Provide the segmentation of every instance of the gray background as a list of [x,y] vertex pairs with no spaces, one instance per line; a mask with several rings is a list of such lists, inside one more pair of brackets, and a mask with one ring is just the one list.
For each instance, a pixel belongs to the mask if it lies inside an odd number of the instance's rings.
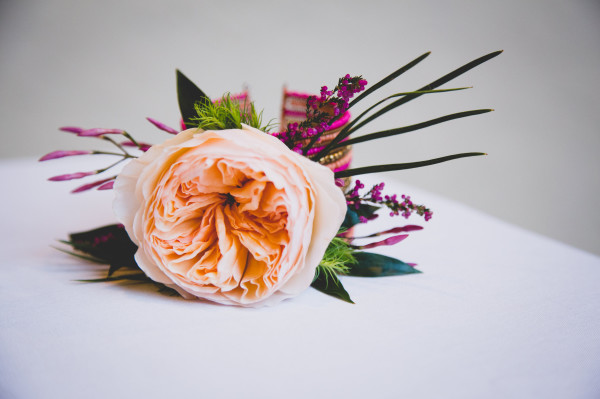
[[[393,1],[278,1],[231,2],[185,1],[138,1],[0,0],[0,114],[3,158],[36,157],[56,149],[93,148],[96,143],[90,139],[77,139],[55,128],[66,125],[125,128],[144,141],[157,142],[165,137],[144,120],[147,115],[176,126],[178,118],[174,73],[178,67],[213,97],[248,87],[259,108],[264,108],[266,119],[278,118],[283,84],[294,90],[317,92],[322,83],[333,86],[341,74],[361,74],[372,83],[426,51],[433,51],[428,59],[394,83],[386,93],[416,89],[467,62],[493,50],[504,49],[505,53],[444,87],[474,86],[473,90],[420,97],[369,126],[364,133],[415,123],[445,114],[479,108],[495,108],[495,113],[455,121],[383,141],[356,146],[355,165],[416,161],[458,152],[483,151],[489,155],[389,175],[406,183],[439,193],[511,222],[600,255],[599,169],[600,5],[598,1]],[[427,202],[425,198],[413,198],[417,202]]]

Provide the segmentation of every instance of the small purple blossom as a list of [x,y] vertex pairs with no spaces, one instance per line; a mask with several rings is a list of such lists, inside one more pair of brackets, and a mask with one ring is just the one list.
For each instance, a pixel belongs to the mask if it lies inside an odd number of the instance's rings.
[[398,201],[396,194],[392,195],[383,195],[382,191],[385,186],[383,182],[375,185],[365,194],[361,195],[359,191],[364,188],[364,184],[360,180],[356,180],[354,187],[345,194],[348,206],[352,207],[359,213],[359,220],[363,223],[374,218],[368,216],[372,211],[368,212],[369,206],[384,206],[389,209],[389,216],[395,216],[400,215],[407,219],[414,212],[423,217],[427,221],[431,219],[433,212],[428,208],[422,205],[415,205],[410,198],[410,196],[404,195],[401,196],[402,200]]

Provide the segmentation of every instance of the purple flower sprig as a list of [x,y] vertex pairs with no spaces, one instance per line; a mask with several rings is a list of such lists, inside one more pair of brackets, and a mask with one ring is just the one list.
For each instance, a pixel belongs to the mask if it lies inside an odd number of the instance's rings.
[[[331,124],[343,115],[349,109],[349,100],[356,94],[364,90],[368,82],[360,76],[351,77],[348,73],[345,77],[339,79],[337,85],[330,91],[327,86],[322,86],[320,92],[320,96],[311,96],[307,99],[306,108],[306,120],[300,123],[289,123],[285,131],[279,133],[275,135],[291,149],[305,156]],[[306,145],[306,139],[310,140]]]
[[[66,181],[78,179],[100,174],[114,167],[123,161],[138,157],[126,151],[126,147],[134,147],[143,152],[148,151],[152,145],[147,143],[139,142],[135,138],[123,129],[101,128],[84,129],[80,127],[66,126],[58,129],[62,131],[74,134],[79,137],[90,137],[100,139],[108,142],[117,147],[120,152],[116,152],[92,150],[74,150],[70,151],[60,150],[49,153],[40,158],[39,161],[47,161],[71,156],[84,155],[97,155],[97,154],[118,156],[120,159],[108,166],[104,168],[92,171],[70,173],[51,177],[47,180],[54,181]],[[108,190],[113,188],[114,182],[117,176],[113,176],[79,186],[70,192],[75,193],[82,192],[95,188],[98,190]],[[151,118],[146,119],[157,128],[170,134],[178,134],[177,130],[163,123]],[[119,142],[112,138],[116,135],[121,136],[126,140]]]
[[[395,216],[400,215],[407,219],[414,213],[420,216],[424,217],[425,221],[429,221],[432,217],[433,213],[430,209],[423,205],[418,205],[413,203],[409,196],[405,195],[401,195],[400,201],[396,194],[391,195],[383,195],[382,191],[385,185],[383,182],[375,185],[366,193],[360,195],[360,190],[366,186],[359,180],[356,180],[354,187],[345,194],[347,203],[350,207],[358,210],[366,206],[385,206],[390,212],[390,216]],[[365,223],[377,217],[377,215],[373,214],[369,217],[365,216],[360,216],[360,222]]]

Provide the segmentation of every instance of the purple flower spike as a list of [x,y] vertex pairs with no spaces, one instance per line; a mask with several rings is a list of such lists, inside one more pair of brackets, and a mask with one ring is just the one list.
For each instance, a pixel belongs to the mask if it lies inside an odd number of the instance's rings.
[[75,127],[67,126],[66,127],[62,127],[58,129],[61,131],[68,132],[78,134],[85,130],[85,129],[79,127]]
[[39,159],[39,162],[56,159],[59,158],[70,156],[81,155],[91,154],[93,152],[91,151],[55,151],[45,155]]
[[114,179],[108,182],[103,184],[96,189],[100,190],[108,190],[113,189],[114,183]]
[[171,134],[178,134],[179,132],[175,129],[168,126],[156,120],[149,117],[145,118],[159,129]]
[[94,172],[80,172],[55,176],[48,179],[50,181],[65,181],[69,180],[78,179],[92,175],[96,174],[98,172],[92,171]]
[[78,135],[78,136],[85,137],[95,137],[104,135],[109,134],[121,134],[125,133],[125,131],[121,129],[116,129],[96,128],[92,128],[94,129],[89,129],[81,131]]
[[114,178],[107,178],[109,179],[105,179],[98,181],[94,182],[83,185],[71,191],[71,193],[77,193],[89,190],[95,187],[105,184],[106,182],[110,182]]

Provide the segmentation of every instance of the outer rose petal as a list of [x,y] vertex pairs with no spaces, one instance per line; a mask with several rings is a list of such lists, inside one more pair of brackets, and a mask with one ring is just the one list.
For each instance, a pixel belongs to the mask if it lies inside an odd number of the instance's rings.
[[[117,178],[114,188],[115,193],[114,210],[118,220],[123,223],[130,237],[139,247],[136,256],[136,261],[142,270],[152,279],[172,287],[186,298],[199,297],[222,303],[249,306],[271,305],[299,293],[311,284],[315,271],[329,243],[337,232],[345,216],[346,206],[344,195],[335,185],[333,173],[327,168],[291,151],[277,139],[256,129],[244,125],[242,130],[226,130],[214,132],[203,132],[196,129],[185,130],[169,140],[154,146],[139,158],[129,163]],[[297,194],[306,194],[307,198],[298,198],[291,196],[286,206],[292,215],[296,212],[301,220],[289,219],[289,228],[307,226],[305,230],[291,232],[289,249],[299,253],[285,253],[285,260],[293,263],[283,265],[285,272],[280,284],[273,285],[276,289],[250,302],[245,302],[229,295],[229,288],[205,289],[172,273],[157,257],[147,236],[144,210],[157,191],[157,186],[165,173],[171,173],[169,168],[188,151],[202,150],[207,145],[218,152],[214,157],[227,160],[238,165],[241,159],[251,158],[252,168],[260,167],[276,186],[288,187]],[[290,186],[291,181],[285,180],[285,176],[295,179],[296,186]],[[235,265],[223,264],[223,268],[231,268]],[[311,209],[303,208],[307,200]],[[219,246],[226,244],[220,241]]]

